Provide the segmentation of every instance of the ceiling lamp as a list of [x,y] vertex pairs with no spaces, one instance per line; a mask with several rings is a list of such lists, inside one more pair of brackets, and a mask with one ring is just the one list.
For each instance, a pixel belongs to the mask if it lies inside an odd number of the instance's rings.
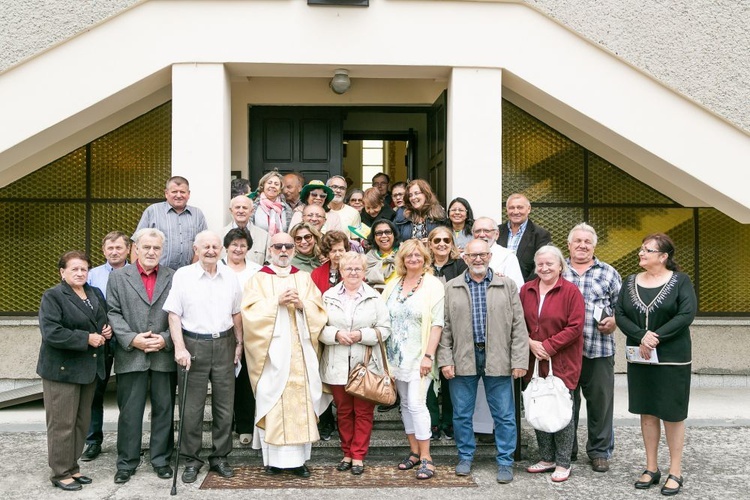
[[349,72],[345,69],[335,69],[333,78],[332,78],[329,85],[333,92],[340,95],[346,93],[350,89],[351,85],[351,81],[349,77]]

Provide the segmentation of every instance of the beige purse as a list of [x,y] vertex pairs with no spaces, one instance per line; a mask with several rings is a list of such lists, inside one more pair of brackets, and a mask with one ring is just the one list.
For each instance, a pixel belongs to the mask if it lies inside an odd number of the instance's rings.
[[383,375],[370,371],[368,368],[372,352],[372,347],[366,345],[363,361],[359,362],[349,373],[348,381],[345,387],[345,391],[349,394],[353,396],[375,404],[390,405],[395,403],[397,395],[397,391],[394,378],[390,376],[386,360],[385,348],[381,336],[380,331],[376,329],[377,338],[381,351],[381,357],[383,365]]

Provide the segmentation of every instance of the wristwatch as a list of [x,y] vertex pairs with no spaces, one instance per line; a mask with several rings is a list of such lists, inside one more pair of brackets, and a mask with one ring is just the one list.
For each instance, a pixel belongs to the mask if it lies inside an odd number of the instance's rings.
[[426,353],[425,354],[424,356],[428,358],[433,362],[435,361],[435,359],[434,355]]

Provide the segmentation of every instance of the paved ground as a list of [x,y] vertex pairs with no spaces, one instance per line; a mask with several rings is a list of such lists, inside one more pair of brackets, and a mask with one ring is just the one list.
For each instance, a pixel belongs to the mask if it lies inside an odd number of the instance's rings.
[[[646,491],[636,491],[631,485],[643,468],[644,460],[640,433],[635,416],[627,414],[625,390],[618,389],[615,414],[617,444],[611,472],[603,474],[592,472],[585,458],[574,463],[571,479],[566,483],[552,484],[548,475],[530,475],[523,470],[536,457],[536,444],[531,442],[525,458],[515,466],[516,478],[510,485],[498,485],[495,480],[496,467],[491,459],[476,460],[473,475],[476,488],[426,488],[416,480],[411,488],[348,489],[224,490],[199,490],[206,469],[194,485],[184,485],[178,479],[178,496],[187,499],[210,498],[233,499],[259,498],[352,499],[381,498],[449,500],[496,497],[526,499],[661,498],[657,487]],[[28,404],[22,408],[0,410],[0,499],[76,498],[85,499],[145,499],[169,497],[171,481],[157,479],[146,461],[128,484],[114,485],[115,434],[111,431],[114,411],[109,404],[103,455],[93,462],[82,463],[82,472],[94,479],[94,483],[77,492],[64,492],[52,487],[48,479],[45,433],[38,428],[45,420],[40,404]],[[685,486],[679,498],[704,499],[725,498],[750,498],[747,487],[750,477],[746,464],[750,440],[750,388],[738,389],[693,389],[683,468]],[[236,452],[230,458],[233,464],[260,465],[260,459],[251,452]],[[394,463],[400,455],[386,452],[368,459],[368,463]],[[441,458],[437,464],[439,474],[453,474],[454,458]],[[664,471],[669,463],[663,438],[659,463]],[[313,457],[313,465],[326,465],[325,461]]]

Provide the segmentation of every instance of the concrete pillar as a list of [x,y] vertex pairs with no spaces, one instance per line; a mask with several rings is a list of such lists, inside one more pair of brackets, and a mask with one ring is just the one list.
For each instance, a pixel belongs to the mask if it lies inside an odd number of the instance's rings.
[[209,229],[219,232],[223,227],[228,205],[231,164],[231,94],[229,77],[223,64],[203,64],[186,63],[172,65],[172,174],[186,177],[190,183],[191,193],[189,204],[199,207],[205,214]]
[[495,218],[500,224],[503,211],[502,190],[502,71],[498,69],[468,68],[452,68],[448,90],[447,165],[447,196],[446,205],[455,197],[460,196],[470,200],[475,217],[488,216]]

